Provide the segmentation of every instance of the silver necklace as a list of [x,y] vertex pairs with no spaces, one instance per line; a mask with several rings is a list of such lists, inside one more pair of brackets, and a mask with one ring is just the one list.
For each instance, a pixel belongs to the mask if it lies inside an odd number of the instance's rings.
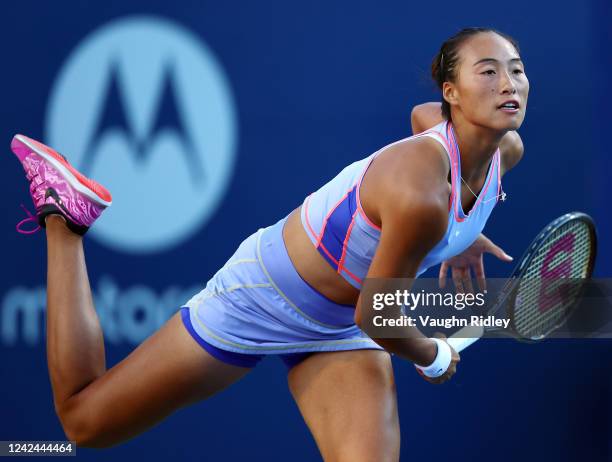
[[[500,184],[501,191],[501,194],[497,195],[494,197],[482,202],[485,203],[495,199],[500,198],[501,201],[505,201],[507,196]],[[474,193],[474,192],[470,187],[468,184],[460,174],[460,177],[462,181],[466,186],[472,195],[477,199],[478,199],[478,195]]]

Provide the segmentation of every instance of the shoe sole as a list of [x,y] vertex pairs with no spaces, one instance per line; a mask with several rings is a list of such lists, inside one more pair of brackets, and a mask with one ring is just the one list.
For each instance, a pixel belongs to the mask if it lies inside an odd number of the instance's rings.
[[98,205],[105,207],[109,207],[112,203],[112,196],[108,190],[98,183],[84,176],[73,167],[57,152],[45,145],[23,135],[18,134],[14,136],[11,147],[14,153],[22,160],[22,153],[21,153],[22,145],[32,152],[37,154],[57,170],[64,179],[76,190]]

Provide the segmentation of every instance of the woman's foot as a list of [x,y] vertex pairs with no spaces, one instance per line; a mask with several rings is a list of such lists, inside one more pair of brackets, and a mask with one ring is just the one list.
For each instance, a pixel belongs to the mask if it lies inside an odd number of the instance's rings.
[[36,217],[31,217],[19,223],[17,227],[20,232],[29,233],[20,229],[20,225],[28,221],[36,220],[41,227],[45,227],[45,219],[48,215],[57,214],[63,217],[69,229],[78,234],[83,235],[100,215],[105,208],[111,205],[112,199],[110,192],[101,185],[83,175],[71,166],[63,156],[43,144],[22,135],[16,135],[12,140],[11,149],[17,156],[25,170],[27,179],[30,183],[30,193],[36,209]]

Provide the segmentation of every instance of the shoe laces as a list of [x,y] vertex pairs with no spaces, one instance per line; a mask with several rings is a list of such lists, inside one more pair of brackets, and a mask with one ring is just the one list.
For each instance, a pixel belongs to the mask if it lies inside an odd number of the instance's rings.
[[[26,213],[27,217],[21,221],[16,225],[16,230],[18,233],[27,235],[32,234],[38,232],[41,228],[38,222],[37,217],[30,212],[23,204],[20,204],[25,213]],[[28,230],[29,229],[22,229],[22,226],[30,222],[36,223],[36,228]]]

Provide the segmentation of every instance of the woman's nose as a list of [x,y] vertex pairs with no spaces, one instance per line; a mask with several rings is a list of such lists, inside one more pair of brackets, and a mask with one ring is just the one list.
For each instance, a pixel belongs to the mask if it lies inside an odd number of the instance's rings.
[[500,84],[501,84],[501,93],[504,94],[515,94],[517,91],[516,87],[513,80],[509,74],[508,72],[502,72],[501,74],[502,76]]

